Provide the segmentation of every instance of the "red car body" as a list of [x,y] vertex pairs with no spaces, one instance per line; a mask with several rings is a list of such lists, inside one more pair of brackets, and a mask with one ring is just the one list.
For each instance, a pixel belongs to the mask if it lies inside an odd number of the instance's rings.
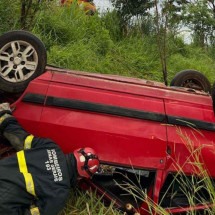
[[[175,204],[166,203],[162,205],[161,200],[165,192],[165,187],[181,169],[186,176],[198,175],[198,170],[188,161],[191,153],[183,138],[179,135],[180,131],[192,140],[193,149],[202,148],[201,158],[212,179],[215,178],[214,134],[215,128],[215,119],[210,95],[205,93],[181,88],[167,87],[160,83],[132,78],[128,78],[110,75],[104,75],[64,70],[52,68],[47,68],[46,72],[31,82],[20,98],[13,105],[15,109],[13,114],[24,127],[34,135],[51,138],[58,143],[65,153],[71,152],[76,148],[88,146],[96,150],[102,163],[119,168],[119,171],[127,169],[128,174],[133,171],[142,171],[143,184],[149,197],[156,203],[161,205],[167,211],[173,213],[184,212],[191,209],[203,209],[206,207],[198,203],[192,208],[187,204],[180,205],[176,200]],[[114,199],[120,208],[131,199],[121,200],[125,197],[117,195],[111,185],[113,178],[110,179],[110,184],[105,184],[110,176],[100,175],[89,183],[107,198]],[[141,214],[146,214],[147,207],[143,199],[133,204]]]

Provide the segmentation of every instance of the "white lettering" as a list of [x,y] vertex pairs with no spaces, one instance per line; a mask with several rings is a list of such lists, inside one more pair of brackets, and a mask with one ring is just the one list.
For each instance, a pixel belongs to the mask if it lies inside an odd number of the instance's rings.
[[63,180],[63,176],[62,171],[59,164],[57,154],[55,150],[56,149],[50,149],[52,150],[47,149],[48,159],[49,160],[45,162],[45,164],[47,171],[52,171],[53,176],[54,178],[54,182],[62,181]]

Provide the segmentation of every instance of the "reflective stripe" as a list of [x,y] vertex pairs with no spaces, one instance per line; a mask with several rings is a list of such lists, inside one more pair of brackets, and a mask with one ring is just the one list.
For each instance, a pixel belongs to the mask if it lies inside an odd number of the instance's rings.
[[30,135],[26,137],[24,144],[24,149],[31,149],[31,147],[32,141],[34,137],[33,135]]
[[19,168],[20,171],[23,175],[25,180],[26,188],[27,192],[36,197],[34,184],[32,176],[28,171],[26,163],[25,155],[23,150],[18,152],[17,151],[17,156]]
[[19,169],[21,173],[28,173],[28,171],[25,158],[24,151],[23,150],[18,152],[17,153],[18,162],[19,166]]
[[3,116],[1,117],[0,118],[0,124],[4,121],[5,117]]
[[32,208],[30,209],[31,215],[40,215],[39,208],[37,207]]
[[35,191],[35,189],[33,179],[31,174],[29,173],[23,173],[24,179],[25,177],[26,188],[27,192],[34,196],[36,196]]
[[11,117],[13,117],[9,114],[4,114],[4,115],[0,117],[0,124],[2,124],[5,119]]

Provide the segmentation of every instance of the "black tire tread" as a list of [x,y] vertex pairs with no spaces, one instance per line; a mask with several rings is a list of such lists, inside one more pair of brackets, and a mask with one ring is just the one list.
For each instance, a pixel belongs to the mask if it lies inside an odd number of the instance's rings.
[[16,30],[18,31],[13,31],[7,32],[0,36],[0,49],[6,44],[12,41],[17,40],[22,40],[27,42],[31,44],[35,49],[38,55],[38,65],[34,74],[28,79],[22,82],[18,83],[11,83],[7,81],[0,77],[0,89],[3,91],[10,93],[19,93],[24,91],[30,81],[34,79],[38,76],[42,74],[45,70],[46,65],[47,61],[47,55],[45,45],[41,42],[42,41],[32,34],[30,32],[21,30]]
[[183,82],[188,79],[192,79],[196,80],[201,83],[203,88],[205,92],[211,92],[211,85],[209,81],[201,72],[194,70],[185,70],[178,72],[174,77],[170,83],[170,86],[178,86],[178,87],[182,86]]

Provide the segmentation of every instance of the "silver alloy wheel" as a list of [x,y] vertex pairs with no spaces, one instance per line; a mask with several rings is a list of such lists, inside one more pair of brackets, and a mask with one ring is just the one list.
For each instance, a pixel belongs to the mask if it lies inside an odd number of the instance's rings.
[[36,51],[33,46],[29,43],[25,41],[19,40],[9,42],[0,49],[0,77],[1,77],[5,80],[12,83],[22,82],[28,79],[33,75],[37,68],[38,62],[38,55]]

